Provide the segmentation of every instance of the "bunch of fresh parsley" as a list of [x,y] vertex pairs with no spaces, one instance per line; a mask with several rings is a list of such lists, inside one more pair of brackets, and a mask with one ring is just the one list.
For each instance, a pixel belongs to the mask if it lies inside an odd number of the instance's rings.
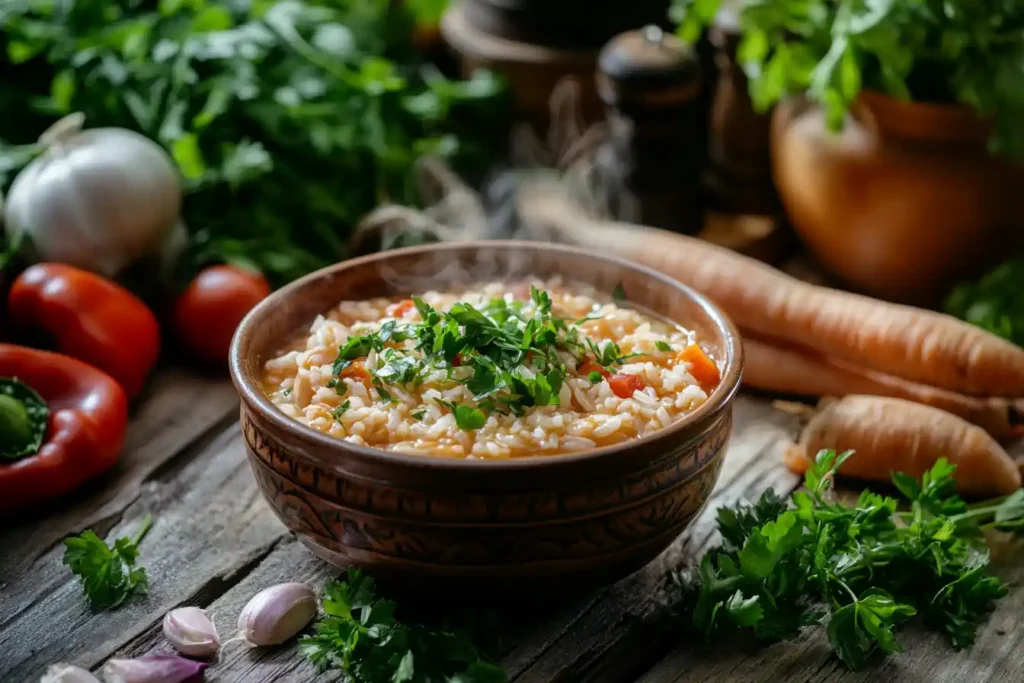
[[1024,264],[1024,260],[1015,259],[1003,263],[976,282],[958,286],[945,301],[946,312],[1024,347]]
[[[341,346],[333,368],[335,375],[341,375],[349,365],[373,351],[377,352],[375,367],[368,368],[376,391],[386,401],[392,399],[384,384],[419,383],[427,373],[439,368],[448,370],[450,377],[455,367],[470,368],[469,376],[460,380],[473,395],[476,406],[442,403],[454,416],[460,429],[471,430],[482,428],[489,412],[522,414],[526,407],[558,404],[560,391],[569,370],[560,354],[567,354],[579,364],[585,359],[605,369],[614,368],[629,358],[611,340],[598,343],[583,334],[579,326],[589,318],[573,321],[553,315],[550,294],[531,285],[530,306],[519,300],[494,299],[479,310],[467,302],[457,302],[446,311],[439,311],[419,298],[413,299],[422,322],[401,326],[394,321],[387,321],[374,333],[351,337]],[[595,370],[591,382],[601,381],[604,377]],[[396,346],[407,340],[415,340],[415,345]],[[337,379],[331,386],[343,387]]]
[[139,553],[137,546],[151,526],[152,518],[147,515],[134,538],[122,537],[116,539],[113,547],[108,547],[92,530],[87,530],[78,536],[65,539],[65,553],[63,561],[79,579],[82,584],[86,597],[94,609],[101,610],[117,607],[133,595],[143,595],[147,593],[149,584],[145,568],[135,566]]
[[506,111],[501,83],[484,71],[465,81],[448,80],[413,51],[410,36],[418,15],[433,21],[442,6],[437,0],[398,3],[388,0],[111,0],[104,2],[53,2],[49,0],[18,0],[0,4],[0,107],[6,118],[0,141],[0,192],[38,149],[30,145],[48,125],[69,112],[84,112],[88,127],[115,126],[137,130],[167,148],[186,180],[185,221],[193,238],[185,275],[208,262],[228,260],[257,266],[279,283],[345,257],[349,230],[366,212],[385,202],[418,204],[411,169],[421,154],[443,155],[465,171],[484,166]]
[[719,509],[717,523],[723,539],[721,547],[704,555],[695,573],[676,575],[684,591],[683,606],[692,610],[692,624],[708,637],[741,632],[767,642],[795,637],[804,626],[825,623],[828,640],[838,657],[851,668],[860,668],[876,648],[886,654],[902,651],[894,633],[898,624],[920,614],[928,625],[942,632],[956,649],[972,645],[977,628],[1006,589],[1000,580],[985,573],[990,563],[982,535],[983,529],[1024,529],[1024,490],[1002,499],[969,507],[955,492],[954,467],[942,458],[919,482],[904,474],[894,473],[892,482],[912,503],[909,511],[898,511],[896,499],[864,491],[852,506],[836,502],[830,494],[834,473],[851,452],[822,451],[806,475],[805,490],[793,494],[791,506],[769,490],[755,503]]
[[[840,128],[847,110],[862,89],[877,90],[905,100],[965,104],[994,121],[995,131],[991,140],[994,150],[1020,157],[1024,154],[1024,43],[1024,0],[741,0],[736,4],[743,36],[736,56],[749,78],[753,105],[763,111],[787,94],[802,93],[824,106],[832,127]],[[720,10],[722,0],[673,0],[672,17],[680,23],[680,36],[694,41]]]
[[396,603],[377,597],[374,581],[357,569],[349,568],[346,580],[327,583],[324,588],[322,601],[323,615],[314,627],[315,634],[303,637],[299,644],[300,650],[318,670],[341,669],[346,681],[357,683],[506,683],[507,677],[503,669],[486,658],[467,631],[431,628],[407,623],[396,618]]

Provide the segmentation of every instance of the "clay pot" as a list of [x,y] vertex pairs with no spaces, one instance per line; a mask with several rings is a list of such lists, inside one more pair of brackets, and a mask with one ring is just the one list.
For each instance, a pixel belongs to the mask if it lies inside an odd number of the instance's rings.
[[791,223],[820,262],[852,287],[881,298],[920,305],[934,304],[960,279],[971,277],[1007,256],[1013,228],[1020,224],[1019,196],[1024,189],[1024,168],[988,154],[986,147],[990,128],[966,107],[904,102],[876,93],[862,93],[840,134],[828,132],[821,108],[796,99],[777,107],[772,126],[773,176]]
[[[654,559],[685,529],[705,505],[720,472],[732,423],[732,401],[738,389],[743,364],[739,333],[718,308],[688,287],[646,268],[579,249],[524,241],[494,241],[422,246],[384,252],[330,266],[279,289],[252,310],[237,330],[231,351],[230,372],[241,397],[241,422],[250,466],[271,509],[316,555],[341,566],[354,564],[383,579],[444,584],[465,591],[501,592],[579,589],[620,578]],[[650,436],[580,453],[494,461],[438,458],[387,452],[328,437],[286,416],[269,401],[260,388],[260,370],[286,339],[341,300],[369,298],[531,274],[543,277],[563,274],[607,292],[620,283],[633,304],[694,328],[715,356],[723,360],[722,381],[703,406]]]

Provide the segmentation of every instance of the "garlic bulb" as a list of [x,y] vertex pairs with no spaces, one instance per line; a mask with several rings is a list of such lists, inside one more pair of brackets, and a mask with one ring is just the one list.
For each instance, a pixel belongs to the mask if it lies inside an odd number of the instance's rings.
[[56,123],[39,138],[48,149],[18,174],[9,191],[4,208],[4,229],[10,239],[20,232],[26,232],[40,260],[66,263],[112,277],[142,258],[159,255],[176,224],[182,201],[180,178],[172,160],[158,144],[133,131],[116,128],[81,129],[85,117],[80,114],[73,114]]
[[41,679],[40,683],[100,683],[99,679],[94,676],[86,669],[73,665],[63,663],[59,663],[50,666]]
[[316,616],[318,608],[316,597],[312,589],[301,583],[286,583],[273,586],[263,590],[252,598],[243,609],[238,620],[239,635],[248,645],[259,646],[277,645],[285,642],[298,633]]
[[208,657],[216,654],[220,648],[220,640],[216,629],[213,623],[203,610],[196,607],[183,607],[172,610],[165,615],[162,626],[164,636],[175,650],[184,655],[198,657]]

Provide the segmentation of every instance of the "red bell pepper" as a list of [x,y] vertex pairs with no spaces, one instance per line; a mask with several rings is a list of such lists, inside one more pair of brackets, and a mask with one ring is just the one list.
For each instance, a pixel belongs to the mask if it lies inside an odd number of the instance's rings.
[[120,383],[130,398],[138,394],[157,359],[160,348],[160,330],[156,317],[142,301],[120,286],[98,275],[65,264],[39,264],[26,269],[13,284],[8,299],[8,311],[11,321],[16,328],[41,330],[53,337],[60,352],[83,361],[107,373]]
[[0,497],[0,515],[5,516],[25,508],[65,494],[110,469],[116,461],[124,440],[128,416],[127,398],[119,383],[102,371],[64,355],[8,344],[0,344]]

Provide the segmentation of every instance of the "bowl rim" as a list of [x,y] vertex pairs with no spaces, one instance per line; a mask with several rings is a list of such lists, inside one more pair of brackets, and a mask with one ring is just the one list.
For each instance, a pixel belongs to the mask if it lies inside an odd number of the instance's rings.
[[[383,251],[339,262],[308,274],[273,292],[249,311],[236,329],[229,351],[229,372],[244,408],[254,411],[277,428],[301,441],[380,464],[389,464],[420,469],[461,472],[486,470],[501,471],[535,468],[539,466],[608,459],[640,446],[681,433],[715,415],[738,393],[742,377],[743,353],[740,332],[728,316],[706,297],[684,283],[651,268],[632,261],[573,246],[528,240],[471,240],[420,245]],[[415,454],[399,453],[351,443],[322,433],[284,414],[266,396],[246,369],[245,359],[241,357],[242,342],[278,302],[285,300],[311,282],[343,270],[400,256],[434,252],[480,249],[486,248],[560,252],[597,260],[637,272],[646,278],[660,281],[687,297],[701,308],[722,337],[725,364],[720,382],[705,402],[693,412],[664,428],[642,437],[585,451],[570,453],[494,460],[461,458],[439,458]]]

